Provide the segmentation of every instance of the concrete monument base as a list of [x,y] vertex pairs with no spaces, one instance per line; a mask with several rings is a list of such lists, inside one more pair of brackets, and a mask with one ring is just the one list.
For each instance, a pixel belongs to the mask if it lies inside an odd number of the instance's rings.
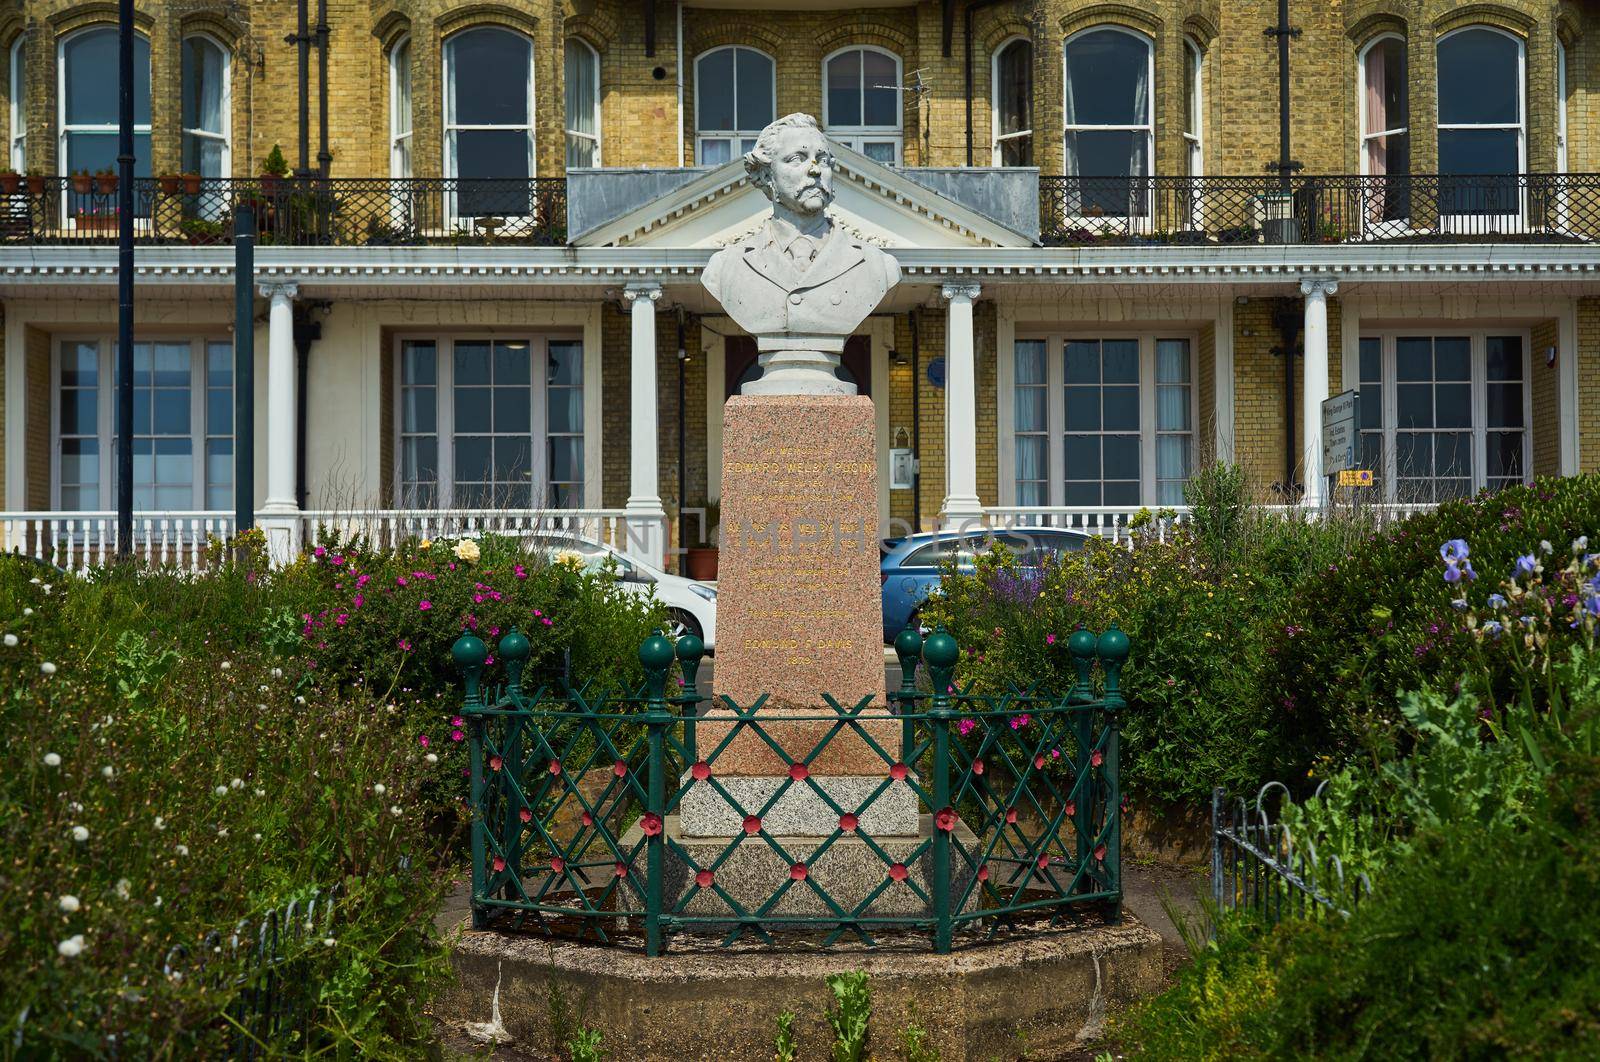
[[[767,831],[778,834],[818,836],[833,832],[841,815],[813,787],[813,783],[845,812],[857,815],[859,829],[872,836],[915,836],[919,828],[919,803],[915,792],[906,785],[883,777],[863,776],[812,776],[807,782],[792,782],[786,777],[743,776],[717,779],[727,797],[709,784],[693,784],[678,806],[685,837],[733,837],[743,829],[745,814],[758,814],[786,782],[789,787],[761,817]],[[861,809],[869,797],[874,797],[869,807]]]

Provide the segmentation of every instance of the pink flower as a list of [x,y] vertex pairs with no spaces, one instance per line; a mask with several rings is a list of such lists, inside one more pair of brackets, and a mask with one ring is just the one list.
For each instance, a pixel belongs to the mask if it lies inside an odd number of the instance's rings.
[[361,574],[357,580],[357,587],[360,588],[364,587],[370,580],[372,576],[365,574]]
[[432,609],[431,601],[425,599],[419,602],[419,611],[428,611]]
[[348,620],[348,614],[344,613],[340,613],[336,618],[335,623],[339,626],[343,626],[347,624]]
[[336,567],[342,566],[344,559],[341,555],[333,555],[330,559],[330,563]]
[[1054,633],[1046,634],[1045,640],[1047,645],[1053,646],[1056,640],[1056,636]]
[[411,642],[408,639],[402,638],[397,641],[397,645],[400,650],[406,652],[410,652],[413,647]]
[[352,604],[355,609],[360,609],[364,603],[364,595],[358,593],[353,597]]
[[552,621],[547,617],[542,619],[542,624],[547,627],[552,625]]
[[403,575],[396,577],[396,584],[401,587],[404,587],[408,585],[408,579]]
[[419,736],[418,740],[421,747],[428,748],[431,743],[430,738],[425,734]]
[[1092,767],[1098,767],[1102,765],[1104,758],[1102,752],[1097,750],[1092,753],[1090,760]]
[[480,593],[473,594],[473,600],[475,604],[479,604],[483,603],[484,599],[484,595]]
[[327,551],[325,547],[319,545],[314,550],[314,557],[320,558],[326,555]]
[[464,726],[464,717],[457,715],[451,719],[451,725],[458,728]]
[[464,740],[464,734],[460,729],[452,731],[451,740],[454,742],[459,742]]

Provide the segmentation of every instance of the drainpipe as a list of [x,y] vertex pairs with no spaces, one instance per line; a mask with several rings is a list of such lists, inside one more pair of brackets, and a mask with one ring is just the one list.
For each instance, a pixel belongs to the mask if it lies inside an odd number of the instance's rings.
[[1290,502],[1295,501],[1296,434],[1297,430],[1294,391],[1294,358],[1301,353],[1298,338],[1303,319],[1303,312],[1296,298],[1279,298],[1273,312],[1273,323],[1281,337],[1281,345],[1272,349],[1273,356],[1282,356],[1284,364],[1285,468],[1281,491]]
[[309,47],[312,39],[309,29],[308,0],[298,0],[297,31],[286,36],[285,42],[297,46],[298,110],[298,163],[296,177],[304,178],[310,175],[309,146]]
[[328,307],[327,302],[296,301],[294,308],[293,340],[295,345],[297,386],[296,401],[296,495],[298,507],[303,511],[308,508],[307,444],[309,359],[312,343],[321,338],[321,322],[313,319],[313,314]]
[[920,342],[916,309],[912,309],[908,315],[911,333],[911,372],[913,421],[912,434],[913,456],[913,533],[921,531],[920,512],[920,455],[921,451],[920,390]]
[[1291,191],[1290,174],[1301,169],[1301,164],[1292,159],[1290,125],[1290,63],[1289,50],[1290,38],[1300,37],[1301,29],[1289,25],[1289,0],[1278,0],[1277,24],[1264,30],[1265,35],[1276,38],[1278,55],[1279,135],[1279,159],[1268,166],[1268,170],[1278,172],[1280,193],[1287,195]]
[[[974,90],[974,61],[972,51],[973,16],[976,11],[1001,2],[1001,0],[972,0],[964,9],[965,118],[966,166],[971,168],[974,164],[973,122],[972,115],[972,101]],[[1279,0],[1286,4],[1287,0]]]
[[329,146],[328,46],[330,29],[327,18],[327,0],[318,0],[317,26],[315,32],[318,51],[319,77],[319,139],[318,168],[324,180],[328,177],[332,158]]

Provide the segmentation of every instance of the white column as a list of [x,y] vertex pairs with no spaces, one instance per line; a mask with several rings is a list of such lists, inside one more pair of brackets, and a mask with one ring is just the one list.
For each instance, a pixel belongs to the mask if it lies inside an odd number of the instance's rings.
[[657,351],[655,305],[662,295],[661,286],[653,283],[634,283],[626,286],[624,296],[631,306],[631,436],[630,491],[627,504],[625,552],[652,565],[664,566],[666,558],[666,520],[658,485],[658,414]]
[[[266,493],[258,524],[266,537],[269,556],[275,565],[287,564],[299,554],[301,527],[296,492],[296,360],[293,330],[293,301],[297,294],[296,283],[273,283],[260,286],[261,294],[270,300],[268,337],[267,412],[265,439],[266,469]],[[240,380],[235,386],[252,386],[254,381]]]
[[945,527],[978,524],[983,518],[982,505],[977,493],[977,452],[975,347],[973,321],[973,303],[981,291],[977,283],[946,283],[942,289],[943,298],[948,301],[946,329],[946,445],[945,449],[947,492],[942,505],[942,520]]
[[1325,497],[1323,468],[1322,404],[1328,397],[1329,352],[1328,346],[1327,297],[1337,292],[1337,280],[1325,277],[1303,278],[1299,287],[1304,296],[1303,423],[1304,454],[1303,469],[1304,492],[1302,503],[1306,508],[1321,508]]

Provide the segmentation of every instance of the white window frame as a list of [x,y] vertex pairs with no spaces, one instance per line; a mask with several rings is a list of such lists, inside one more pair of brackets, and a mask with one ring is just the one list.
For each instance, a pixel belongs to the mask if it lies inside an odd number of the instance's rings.
[[1554,219],[1556,231],[1564,233],[1570,231],[1571,221],[1568,180],[1566,176],[1569,168],[1568,127],[1568,49],[1558,35],[1556,42],[1556,93],[1557,115],[1556,142],[1556,189]]
[[[753,145],[762,129],[708,129],[701,125],[701,104],[705,97],[701,74],[703,60],[720,52],[744,50],[761,56],[768,62],[771,73],[771,96],[773,103],[773,117],[767,121],[775,120],[777,113],[776,59],[760,49],[741,44],[723,46],[705,51],[696,56],[694,64],[695,122],[695,165],[703,165],[703,146],[706,141],[732,140],[731,161],[736,161],[748,149],[741,146],[745,141]],[[733,113],[735,126],[738,122],[737,75],[738,56],[734,55],[734,78],[728,89],[733,98]]]
[[[1002,54],[1015,43],[1020,42],[1027,43],[1031,52],[1033,46],[1030,38],[1016,33],[1002,41],[992,53],[990,63],[992,162],[993,167],[1003,167],[1002,154],[1002,145],[1004,141],[1027,137],[1032,138],[1034,132],[1031,121],[1028,129],[1006,134],[1000,133],[1001,119],[1001,91],[1000,66]],[[1029,118],[1034,117],[1031,103]],[[1030,65],[1033,58],[1030,54]]]
[[1148,88],[1146,102],[1146,123],[1130,125],[1063,125],[1063,158],[1068,157],[1070,133],[1088,131],[1142,131],[1146,139],[1147,172],[1142,177],[1129,175],[1128,182],[1144,181],[1147,206],[1145,214],[1070,215],[1064,219],[1070,227],[1094,230],[1105,228],[1126,229],[1131,232],[1148,232],[1152,223],[1153,207],[1150,202],[1154,195],[1151,177],[1158,172],[1154,131],[1157,84],[1155,76],[1155,41],[1149,35],[1127,27],[1106,23],[1100,23],[1080,30],[1066,37],[1062,44],[1063,78],[1061,89],[1064,113],[1070,74],[1068,51],[1073,41],[1088,34],[1106,31],[1124,34],[1140,42],[1146,49],[1146,76]]
[[[1517,173],[1519,177],[1527,172],[1526,146],[1527,136],[1527,42],[1519,36],[1494,26],[1476,23],[1458,28],[1440,36],[1435,43],[1435,68],[1439,51],[1451,38],[1464,33],[1481,31],[1500,35],[1514,42],[1517,48],[1516,88],[1518,121],[1514,123],[1445,123],[1439,120],[1439,85],[1435,84],[1435,135],[1447,130],[1514,130],[1517,135]],[[1519,190],[1517,214],[1505,215],[1464,214],[1450,215],[1440,212],[1439,222],[1441,229],[1463,231],[1469,233],[1480,231],[1486,226],[1492,226],[1501,232],[1525,230],[1527,213],[1526,194]]]
[[[221,111],[222,127],[220,132],[181,126],[180,137],[194,136],[221,143],[222,149],[220,178],[232,177],[231,131],[232,87],[232,52],[221,41],[207,33],[195,32],[185,35],[180,42],[180,57],[184,54],[183,47],[191,40],[198,39],[216,48],[222,57],[221,74]],[[180,58],[180,87],[183,80],[182,62]],[[181,123],[182,103],[180,98],[179,113]]]
[[29,33],[21,33],[10,47],[9,133],[10,137],[9,165],[18,174],[26,173],[26,145],[28,133],[26,107],[26,77],[21,76],[27,61],[27,47],[30,37]]
[[1474,494],[1487,486],[1487,338],[1491,336],[1517,336],[1521,339],[1523,355],[1522,377],[1523,417],[1522,439],[1524,480],[1532,475],[1532,404],[1533,390],[1531,329],[1520,325],[1498,327],[1474,321],[1466,328],[1447,322],[1400,327],[1362,328],[1356,344],[1355,379],[1360,388],[1360,340],[1377,338],[1382,344],[1381,420],[1384,500],[1391,503],[1397,500],[1397,417],[1396,340],[1403,337],[1449,338],[1462,337],[1469,339],[1471,351],[1471,411],[1472,461],[1470,493]]
[[[1005,356],[1011,360],[1001,378],[1007,391],[1002,404],[1014,409],[1015,373],[1015,342],[1043,340],[1046,344],[1047,446],[1047,507],[1065,508],[1064,440],[1066,435],[1064,349],[1068,341],[1137,340],[1139,353],[1140,469],[1139,506],[1157,507],[1156,435],[1185,433],[1157,431],[1156,343],[1160,340],[1180,340],[1188,342],[1190,407],[1190,477],[1195,471],[1196,446],[1199,440],[1199,332],[1182,328],[1130,331],[1113,328],[1095,329],[1076,328],[1063,331],[1018,329]],[[1011,449],[1011,456],[1001,460],[1008,480],[1005,493],[1016,505],[1016,472],[1014,452],[1016,427],[1013,417],[1006,417],[1002,425],[1006,432],[1001,445]]]
[[[1376,131],[1368,132],[1369,121],[1366,104],[1368,94],[1366,77],[1368,57],[1375,47],[1386,41],[1397,41],[1407,50],[1407,39],[1399,33],[1387,32],[1374,36],[1357,52],[1358,156],[1358,172],[1363,176],[1371,176],[1367,147],[1369,141],[1393,135],[1405,135],[1409,142],[1411,108],[1409,70],[1409,54],[1407,51],[1407,124]],[[1369,190],[1377,198],[1363,205],[1361,216],[1364,231],[1374,236],[1399,236],[1411,232],[1410,216],[1385,220],[1382,192],[1375,188]],[[1370,187],[1364,183],[1362,187],[1366,191]]]
[[[51,446],[50,483],[51,509],[61,510],[61,471],[62,443],[60,409],[62,351],[65,346],[91,342],[97,346],[96,435],[98,440],[99,488],[98,510],[109,510],[115,506],[116,424],[115,348],[117,336],[100,333],[64,333],[51,336],[50,370],[51,374],[50,434]],[[134,344],[186,342],[190,343],[190,433],[194,466],[192,474],[192,500],[185,512],[204,512],[207,487],[206,470],[206,444],[209,439],[223,437],[223,433],[210,431],[206,415],[208,393],[208,345],[218,343],[232,347],[232,339],[225,333],[168,333],[135,334]],[[237,424],[231,436],[237,446]],[[166,512],[158,509],[139,512]]]
[[1193,129],[1185,128],[1183,134],[1187,152],[1188,176],[1197,179],[1204,177],[1204,77],[1206,53],[1196,39],[1186,36],[1183,39],[1186,66],[1184,90],[1193,101]]
[[603,166],[602,145],[602,108],[599,52],[591,45],[580,37],[569,37],[564,40],[563,57],[564,65],[566,49],[576,46],[587,53],[592,63],[592,86],[594,103],[593,114],[594,134],[584,133],[574,130],[567,118],[564,101],[564,125],[566,137],[591,141],[593,145],[593,167]]
[[[410,33],[396,40],[388,51],[389,101],[390,177],[398,179],[408,179],[413,176],[411,161],[414,156],[415,53]],[[411,80],[409,95],[412,106],[405,122],[401,123],[401,96],[402,90],[401,71],[397,60],[403,49],[406,55],[406,74]]]
[[436,360],[435,389],[436,410],[435,421],[437,481],[435,508],[443,511],[454,507],[454,397],[453,360],[455,342],[527,342],[533,362],[530,372],[530,483],[546,491],[542,498],[532,498],[534,509],[551,508],[545,501],[548,497],[548,349],[550,342],[574,342],[580,346],[580,376],[583,393],[583,431],[580,444],[584,477],[574,494],[581,509],[587,504],[589,481],[601,471],[590,467],[589,433],[597,428],[590,415],[588,366],[589,354],[582,330],[555,329],[546,331],[509,333],[431,332],[408,333],[395,336],[390,354],[394,368],[392,397],[394,457],[391,479],[396,508],[413,508],[404,496],[404,382],[403,351],[407,342],[433,342]]
[[[58,164],[66,177],[69,135],[77,133],[95,133],[115,136],[119,132],[117,124],[70,124],[66,121],[68,64],[65,53],[69,45],[78,38],[91,33],[108,32],[115,36],[118,31],[114,24],[96,23],[64,35],[57,43],[56,68],[57,78]],[[71,196],[63,195],[61,199],[62,222],[64,227],[76,228],[76,220],[72,213]],[[136,196],[136,215],[134,220],[136,231],[148,231],[150,223],[148,216],[139,216]],[[152,135],[152,126],[148,123],[136,123],[133,130],[135,135]],[[153,116],[155,87],[152,68],[150,81],[151,90],[151,112]],[[145,39],[148,49],[150,45],[149,36],[136,31],[138,36]]]
[[[900,56],[887,49],[870,45],[853,44],[835,50],[824,57],[821,66],[821,82],[823,106],[823,128],[829,137],[864,155],[869,144],[892,143],[894,154],[893,165],[901,165],[903,158],[904,133],[903,97],[900,93],[903,85],[903,62]],[[894,89],[896,100],[896,123],[892,125],[865,125],[865,95],[867,87],[864,60],[861,65],[859,92],[859,113],[863,123],[848,125],[835,125],[831,120],[829,101],[828,68],[834,60],[852,52],[873,53],[889,57],[894,63]]]
[[[529,179],[537,178],[537,147],[536,143],[537,103],[535,92],[537,74],[535,42],[525,33],[506,25],[494,23],[469,27],[444,38],[441,49],[443,81],[441,88],[444,176],[452,180],[459,178],[456,139],[455,133],[478,130],[496,131],[517,130],[524,132],[527,149]],[[522,125],[474,124],[452,123],[449,118],[454,87],[453,69],[454,43],[464,34],[479,30],[491,30],[513,36],[528,49],[528,76],[526,88],[526,123]],[[453,226],[461,225],[476,229],[477,217],[460,217],[458,209],[458,192],[452,189],[447,198],[447,212]],[[528,200],[531,210],[534,197],[530,194]]]

